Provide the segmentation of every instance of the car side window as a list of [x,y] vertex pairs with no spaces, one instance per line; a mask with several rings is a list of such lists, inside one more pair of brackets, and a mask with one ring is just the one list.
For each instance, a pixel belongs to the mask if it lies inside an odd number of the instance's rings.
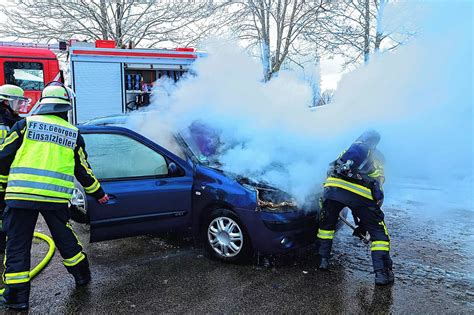
[[96,134],[83,134],[86,145],[86,150],[88,154],[88,160],[95,174],[98,179],[115,179],[131,177],[160,176],[168,175],[168,168],[166,160],[162,155],[143,144],[129,137],[118,134],[106,134],[98,133]]

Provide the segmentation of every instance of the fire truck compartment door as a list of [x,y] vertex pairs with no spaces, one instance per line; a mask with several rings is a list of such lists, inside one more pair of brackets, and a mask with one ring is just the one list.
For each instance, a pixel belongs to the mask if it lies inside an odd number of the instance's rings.
[[73,86],[76,93],[75,118],[75,123],[80,123],[90,119],[120,114],[123,113],[123,82],[122,67],[121,63],[86,62],[76,61],[73,64],[73,76],[74,74]]

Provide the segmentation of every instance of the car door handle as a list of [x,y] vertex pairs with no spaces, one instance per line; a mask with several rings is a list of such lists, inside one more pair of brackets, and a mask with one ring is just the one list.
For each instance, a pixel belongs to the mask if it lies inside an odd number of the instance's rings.
[[107,204],[115,204],[119,201],[118,200],[117,196],[112,194],[108,194],[109,198],[109,202],[108,200]]
[[156,185],[158,186],[162,186],[167,184],[167,181],[165,180],[158,180],[157,182],[156,180]]

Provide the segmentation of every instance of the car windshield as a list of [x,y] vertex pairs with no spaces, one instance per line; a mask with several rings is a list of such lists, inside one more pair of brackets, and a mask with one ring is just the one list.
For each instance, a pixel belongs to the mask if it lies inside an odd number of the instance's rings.
[[82,125],[99,125],[124,126],[144,135],[185,160],[187,155],[196,162],[211,166],[219,166],[218,153],[222,146],[219,140],[219,136],[218,132],[202,122],[196,121],[190,124],[191,125],[175,134],[167,128],[158,128],[153,124],[144,123],[143,114],[130,116],[128,115],[118,115],[93,119],[82,123]]
[[220,145],[218,132],[200,122],[193,122],[188,128],[181,131],[177,136],[177,140],[181,146],[186,146],[188,151],[193,155],[196,160],[200,163],[208,165],[219,164],[218,158],[218,152]]

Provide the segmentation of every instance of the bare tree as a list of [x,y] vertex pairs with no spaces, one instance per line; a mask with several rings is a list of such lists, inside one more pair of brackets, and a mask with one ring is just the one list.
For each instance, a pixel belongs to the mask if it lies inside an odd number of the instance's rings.
[[[317,34],[318,39],[324,38],[319,45],[321,50],[327,52],[344,56],[346,60],[345,66],[357,64],[362,62],[368,63],[372,54],[382,51],[392,50],[396,48],[414,34],[413,32],[404,32],[403,36],[394,33],[394,30],[386,30],[382,27],[383,23],[384,11],[389,0],[345,0],[336,2],[331,11],[331,18],[326,23],[322,25],[323,31]],[[306,32],[308,38],[314,38],[315,33]]]
[[335,91],[331,89],[330,89],[323,91],[320,95],[317,105],[318,106],[324,105],[332,103],[334,96]]
[[[262,60],[264,67],[264,76],[265,80],[269,80],[273,74],[277,73],[285,62],[302,53],[302,48],[311,46],[309,42],[303,43],[303,32],[310,26],[315,30],[317,24],[324,16],[331,2],[327,0],[315,0],[311,1],[299,0],[245,0],[247,1],[234,2],[235,14],[235,24],[231,26],[233,32],[241,39],[245,42],[249,43],[249,48],[257,51]],[[316,55],[316,51],[313,48],[310,53]]]
[[[15,39],[27,39],[36,41],[47,42],[73,38],[83,40],[112,39],[116,41],[118,48],[131,41],[135,46],[150,47],[163,43],[186,44],[194,44],[197,40],[206,35],[206,31],[196,31],[196,26],[199,27],[201,22],[207,19],[221,6],[226,3],[217,4],[211,1],[180,1],[98,0],[55,1],[47,0],[41,0],[35,1],[21,0],[14,3],[0,4],[0,11],[7,17],[5,22],[0,23],[0,35]],[[207,26],[205,30],[210,31],[214,25],[211,20],[206,20]],[[194,24],[195,28],[189,27]]]

